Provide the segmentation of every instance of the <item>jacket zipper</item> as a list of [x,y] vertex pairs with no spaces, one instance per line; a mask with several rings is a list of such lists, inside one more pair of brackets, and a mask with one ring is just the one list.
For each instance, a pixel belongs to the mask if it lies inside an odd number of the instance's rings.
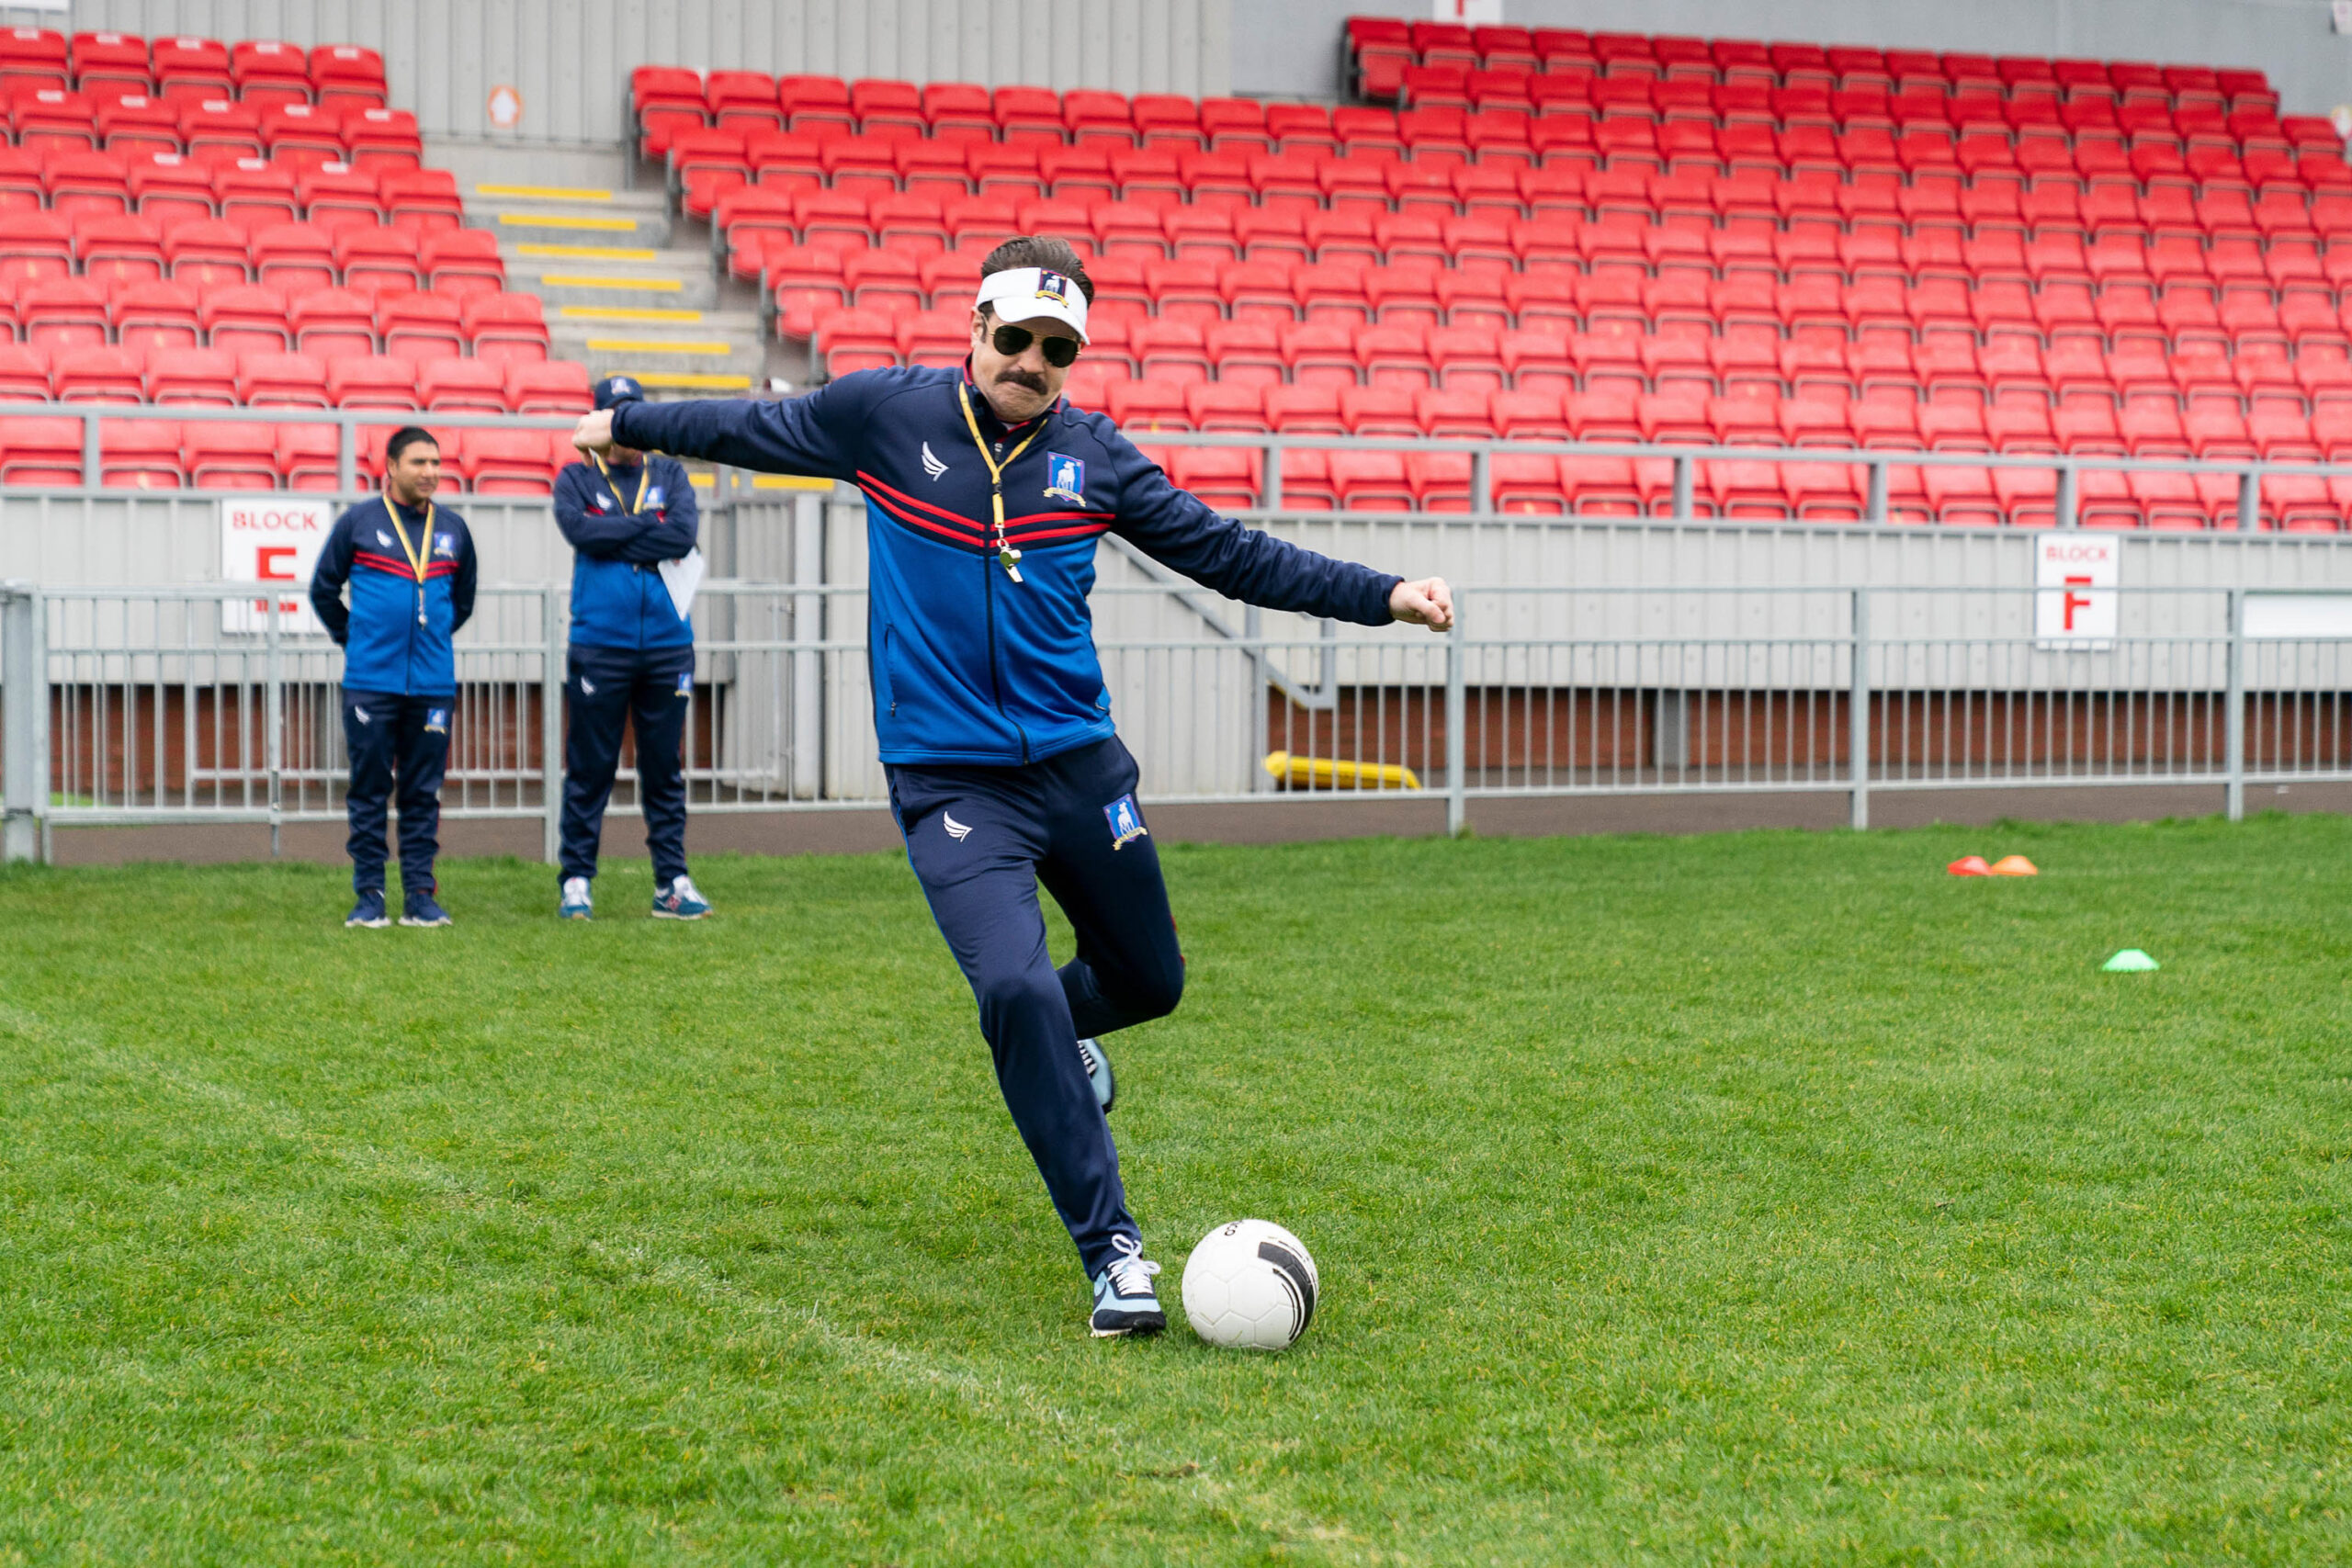
[[982,569],[986,617],[988,653],[993,703],[1001,717],[1004,717],[1021,739],[1021,761],[1030,761],[1030,744],[1026,732],[1005,713],[1002,698],[993,599],[993,575],[990,571],[991,558],[984,553],[978,558]]

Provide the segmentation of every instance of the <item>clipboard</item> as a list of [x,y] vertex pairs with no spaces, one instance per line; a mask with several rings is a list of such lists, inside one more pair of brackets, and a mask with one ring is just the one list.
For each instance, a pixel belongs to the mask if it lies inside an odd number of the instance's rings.
[[702,553],[697,547],[682,558],[658,562],[658,570],[682,621],[689,617],[693,602],[705,574],[706,563]]

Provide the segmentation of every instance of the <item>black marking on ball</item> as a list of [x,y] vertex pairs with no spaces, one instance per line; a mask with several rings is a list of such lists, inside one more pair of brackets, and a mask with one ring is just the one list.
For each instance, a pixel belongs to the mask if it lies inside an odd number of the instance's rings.
[[1288,1279],[1303,1306],[1292,1338],[1304,1334],[1312,1317],[1315,1305],[1315,1288],[1312,1276],[1303,1258],[1289,1248],[1275,1241],[1262,1239],[1258,1247],[1259,1259],[1271,1264]]

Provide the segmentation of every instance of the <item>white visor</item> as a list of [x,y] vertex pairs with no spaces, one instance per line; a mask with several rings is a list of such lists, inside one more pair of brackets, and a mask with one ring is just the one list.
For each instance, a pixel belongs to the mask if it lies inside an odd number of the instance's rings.
[[1014,324],[1042,319],[1062,322],[1073,330],[1082,344],[1088,342],[1086,327],[1088,306],[1083,290],[1075,279],[1057,272],[1033,267],[1001,271],[983,279],[974,307],[992,306],[999,320]]

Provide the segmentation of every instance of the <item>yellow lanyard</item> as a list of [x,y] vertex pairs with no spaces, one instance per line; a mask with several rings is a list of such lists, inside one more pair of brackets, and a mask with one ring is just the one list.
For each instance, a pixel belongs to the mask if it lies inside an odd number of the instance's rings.
[[591,453],[592,457],[605,479],[616,502],[620,502],[627,513],[633,516],[637,514],[644,498],[650,479],[650,461],[642,466],[636,497],[633,501],[624,499],[611,477],[602,455]]
[[993,518],[1000,562],[1015,583],[1023,581],[1016,566],[1023,553],[1012,547],[1006,535],[1006,521],[1001,489],[1001,475],[1045,427],[1042,423],[1015,446],[1001,465],[992,461],[969,401],[968,389],[959,381],[959,402],[968,431],[991,478]]
[[401,519],[389,496],[381,497],[393,526],[393,530],[417,582],[417,619],[420,626],[427,624],[424,585],[426,581],[430,550],[432,546],[434,510],[431,502],[426,502],[423,536],[420,547],[412,548]]

